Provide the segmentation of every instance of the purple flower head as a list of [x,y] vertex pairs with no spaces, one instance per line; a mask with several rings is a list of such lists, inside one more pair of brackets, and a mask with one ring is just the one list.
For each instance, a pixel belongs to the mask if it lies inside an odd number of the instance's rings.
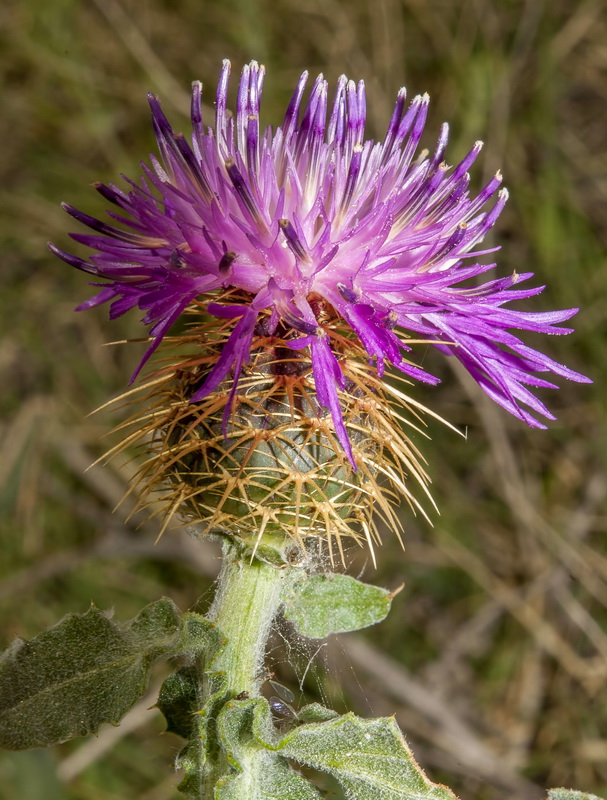
[[455,168],[444,162],[449,127],[443,124],[433,154],[417,153],[428,110],[429,96],[416,96],[407,106],[405,89],[401,89],[383,142],[365,139],[365,89],[362,81],[357,84],[341,76],[330,108],[327,82],[319,75],[303,104],[308,74],[302,74],[280,127],[259,130],[259,113],[265,69],[253,61],[242,69],[235,116],[226,110],[230,64],[225,60],[217,91],[214,129],[202,124],[200,82],[193,83],[191,114],[193,134],[190,142],[171,128],[156,97],[149,97],[160,160],[152,155],[138,182],[128,180],[128,192],[113,185],[96,184],[97,190],[119,209],[108,214],[121,227],[96,220],[66,204],[67,212],[96,233],[72,235],[75,240],[97,251],[86,260],[51,247],[64,261],[104,281],[100,292],[78,307],[83,310],[111,300],[110,317],[115,318],[136,306],[143,310],[152,340],[133,379],[178,317],[198,295],[238,288],[247,302],[229,305],[210,302],[207,311],[217,317],[236,321],[220,356],[191,401],[203,399],[232,373],[235,388],[262,313],[267,334],[286,330],[292,348],[310,348],[318,402],[331,413],[336,433],[350,460],[354,461],[342,417],[338,390],[346,387],[339,360],[318,309],[327,303],[351,328],[382,375],[387,362],[410,377],[432,384],[439,381],[406,359],[405,331],[431,341],[439,350],[456,357],[491,398],[531,426],[545,427],[533,414],[554,418],[528,387],[557,387],[534,373],[551,372],[582,383],[589,380],[522,343],[512,330],[563,334],[572,329],[554,327],[574,315],[577,309],[538,313],[505,308],[509,302],[537,295],[543,287],[521,288],[533,273],[517,273],[481,284],[475,279],[496,265],[478,263],[477,258],[493,251],[479,247],[508,200],[499,172],[475,197],[469,191],[469,170],[482,148],[479,141]]

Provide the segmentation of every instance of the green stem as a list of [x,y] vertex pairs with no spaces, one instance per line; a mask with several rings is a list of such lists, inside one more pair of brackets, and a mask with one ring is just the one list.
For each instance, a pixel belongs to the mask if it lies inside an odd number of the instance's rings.
[[260,674],[271,624],[279,608],[281,584],[284,570],[245,555],[241,556],[239,550],[231,545],[226,545],[224,552],[224,563],[218,580],[215,598],[208,617],[228,639],[225,650],[215,664],[216,670],[225,672],[228,682],[228,691],[235,696],[246,691],[251,696],[259,695]]
[[[250,697],[259,696],[262,679],[262,668],[271,624],[278,611],[281,601],[281,587],[287,571],[244,554],[240,548],[228,543],[224,548],[223,566],[218,579],[215,598],[207,618],[216,624],[218,628],[227,638],[225,649],[213,663],[213,672],[224,672],[227,682],[227,690],[232,697],[238,697],[245,693]],[[214,798],[214,788],[219,778],[231,770],[226,760],[219,756],[213,765],[207,764],[204,800]],[[252,751],[247,770],[253,790],[260,766],[255,751]],[[207,696],[211,686],[208,676],[203,672],[201,679],[203,694]]]

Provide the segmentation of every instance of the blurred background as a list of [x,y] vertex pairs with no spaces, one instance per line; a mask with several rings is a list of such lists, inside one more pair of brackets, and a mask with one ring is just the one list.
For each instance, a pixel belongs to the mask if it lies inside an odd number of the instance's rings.
[[[58,206],[63,199],[97,217],[104,206],[89,184],[138,174],[138,164],[154,147],[145,94],[154,90],[177,129],[188,133],[189,82],[201,78],[211,107],[222,57],[231,58],[235,75],[251,57],[267,65],[263,123],[278,124],[300,71],[365,79],[368,91],[368,135],[383,136],[399,86],[433,97],[424,145],[431,147],[443,119],[452,123],[448,162],[455,163],[479,137],[487,143],[472,179],[476,189],[501,166],[512,198],[493,235],[502,274],[532,269],[547,287],[533,308],[581,307],[573,336],[528,342],[594,379],[594,386],[570,384],[543,396],[558,418],[546,431],[532,431],[491,404],[436,351],[424,353],[424,367],[445,379],[438,389],[414,388],[418,398],[467,433],[466,441],[434,422],[424,448],[440,512],[430,526],[404,510],[406,551],[388,531],[374,571],[362,551],[352,553],[352,570],[390,589],[405,583],[386,622],[362,635],[333,640],[317,654],[290,640],[294,671],[277,649],[271,669],[299,698],[303,672],[306,699],[323,699],[366,716],[395,713],[421,765],[433,780],[448,783],[464,800],[540,800],[545,786],[569,786],[599,794],[607,793],[607,568],[604,383],[607,370],[607,282],[605,213],[607,196],[607,8],[601,0],[217,0],[5,0],[0,7],[2,110],[0,117],[0,229],[2,260],[0,367],[0,638],[3,647],[15,636],[31,637],[69,611],[85,611],[91,602],[128,620],[145,604],[167,594],[183,609],[206,609],[218,563],[218,549],[173,530],[154,545],[158,524],[127,518],[129,500],[114,514],[134,467],[121,461],[84,471],[109,445],[117,411],[88,414],[123,390],[143,345],[103,346],[113,340],[142,336],[136,313],[108,325],[106,307],[81,315],[71,310],[91,293],[83,276],[47,253],[48,238],[65,248],[74,225]],[[170,766],[182,743],[173,735],[160,736],[164,726],[150,695],[131,712],[121,727],[47,751],[0,755],[1,800],[171,800],[178,797]],[[326,785],[327,797],[340,798],[338,788]]]

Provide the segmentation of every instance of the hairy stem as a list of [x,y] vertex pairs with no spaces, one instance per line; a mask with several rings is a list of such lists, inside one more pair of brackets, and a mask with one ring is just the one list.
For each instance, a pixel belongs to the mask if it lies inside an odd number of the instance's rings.
[[[224,562],[217,584],[215,598],[208,615],[209,620],[215,623],[228,640],[225,649],[213,664],[213,672],[224,672],[227,682],[227,691],[233,698],[245,694],[249,697],[259,696],[259,691],[262,681],[262,667],[271,624],[281,604],[281,587],[288,569],[280,569],[256,558],[252,559],[232,544],[227,543],[224,548]],[[218,780],[232,770],[225,759],[219,753],[213,764],[207,764],[204,800],[211,800]],[[255,786],[260,766],[257,762],[256,754],[253,750],[247,766],[251,787],[251,799],[255,798]],[[209,676],[202,671],[200,678],[204,695],[208,696],[210,685]]]

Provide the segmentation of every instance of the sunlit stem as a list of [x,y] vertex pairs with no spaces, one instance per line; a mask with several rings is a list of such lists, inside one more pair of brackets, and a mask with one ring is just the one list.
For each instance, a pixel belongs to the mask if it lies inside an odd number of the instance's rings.
[[215,661],[214,668],[225,672],[228,683],[227,690],[235,696],[245,692],[250,696],[258,695],[264,655],[271,624],[279,608],[281,583],[286,570],[277,567],[247,555],[242,555],[236,547],[229,544],[225,546],[223,567],[218,580],[215,598],[208,617],[227,638],[227,645],[220,657]]
[[[272,622],[278,611],[281,601],[281,589],[289,568],[279,568],[242,552],[237,546],[228,542],[224,547],[224,557],[223,566],[218,579],[215,598],[208,617],[227,638],[225,649],[213,663],[213,672],[223,672],[227,682],[227,692],[234,698],[242,699],[259,696],[263,677],[263,662]],[[223,777],[233,772],[225,757],[218,753],[215,761],[206,764],[202,798],[213,798],[217,782]],[[256,800],[256,789],[262,765],[257,750],[252,750],[246,761],[245,773],[250,789],[243,800]],[[204,696],[208,694],[212,682],[203,670],[200,676]]]

